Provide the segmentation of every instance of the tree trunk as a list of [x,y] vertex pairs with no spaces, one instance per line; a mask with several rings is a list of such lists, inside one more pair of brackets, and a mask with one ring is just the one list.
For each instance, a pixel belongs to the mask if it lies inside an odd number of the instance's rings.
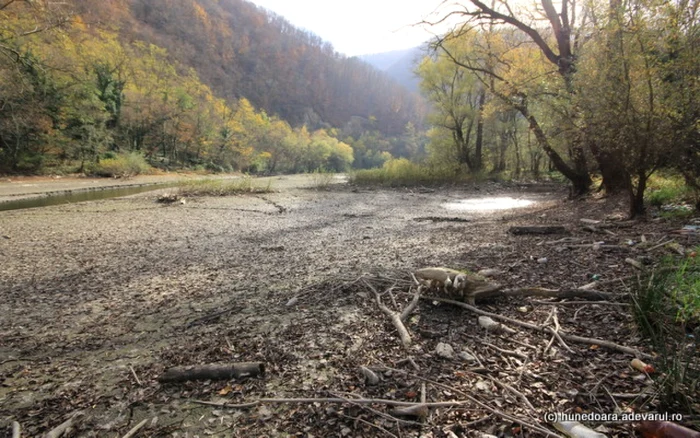
[[646,210],[644,202],[644,195],[646,188],[648,176],[645,171],[638,171],[638,180],[635,188],[632,184],[629,185],[630,203],[630,218],[634,218],[645,214]]
[[529,113],[526,105],[517,105],[517,108],[529,123],[531,129],[535,135],[538,142],[550,159],[554,167],[568,179],[572,182],[573,190],[572,195],[579,196],[588,193],[592,181],[587,171],[582,171],[574,167],[569,166],[564,160],[551,146],[544,132],[534,116]]
[[483,147],[483,127],[484,129],[483,110],[485,105],[486,93],[484,89],[482,89],[479,94],[478,107],[478,117],[476,137],[476,141],[474,159],[474,170],[477,171],[481,170],[483,167],[482,153]]

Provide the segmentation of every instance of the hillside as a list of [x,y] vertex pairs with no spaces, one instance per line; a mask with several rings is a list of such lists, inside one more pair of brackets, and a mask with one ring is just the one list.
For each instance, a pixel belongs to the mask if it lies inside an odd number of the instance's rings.
[[394,135],[402,132],[407,122],[421,124],[424,112],[420,98],[414,93],[408,92],[387,75],[356,60],[343,57],[334,51],[332,46],[309,32],[295,28],[283,18],[244,0],[168,0],[155,4],[147,0],[114,0],[97,4],[89,0],[75,0],[79,13],[89,21],[107,27],[118,25],[121,38],[143,40],[165,48],[181,64],[195,69],[202,80],[221,96],[229,99],[245,97],[255,106],[289,121],[292,125],[309,124],[311,128],[323,127],[323,122],[340,128],[354,116],[377,119],[377,129],[386,134]]
[[342,57],[315,35],[295,28],[282,18],[243,0],[165,0],[155,3],[144,0],[115,0],[105,1],[73,0],[66,2],[9,2],[0,7],[0,173],[85,173],[109,176],[139,173],[149,164],[164,168],[185,167],[224,171],[270,172],[308,172],[320,168],[341,171],[351,167],[376,167],[393,156],[404,156],[414,149],[416,129],[421,129],[425,110],[421,97],[405,89],[383,73],[356,58]]
[[420,78],[414,73],[418,62],[424,56],[424,50],[421,46],[415,48],[386,52],[359,56],[359,58],[378,69],[384,72],[395,81],[413,93],[418,93]]

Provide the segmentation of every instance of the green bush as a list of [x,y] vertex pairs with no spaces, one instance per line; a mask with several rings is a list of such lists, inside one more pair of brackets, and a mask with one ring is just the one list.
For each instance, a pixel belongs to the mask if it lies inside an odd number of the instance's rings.
[[692,411],[691,404],[699,402],[691,395],[700,393],[700,352],[697,348],[697,339],[700,335],[700,260],[696,256],[699,246],[687,257],[682,259],[674,258],[666,258],[660,266],[650,274],[640,279],[634,295],[634,316],[642,334],[649,339],[654,350],[659,353],[653,364],[664,378],[658,380],[660,399],[667,409],[673,409],[685,414]]
[[141,154],[136,152],[116,154],[113,158],[107,158],[100,161],[89,166],[87,173],[94,176],[121,178],[122,177],[129,177],[150,172],[152,168]]
[[399,159],[392,159],[384,163],[382,167],[378,169],[359,170],[354,172],[350,175],[350,182],[360,185],[377,185],[394,187],[403,186],[432,185],[440,185],[468,181],[478,179],[474,175],[470,175],[460,172],[455,168],[443,166],[432,166],[417,164],[404,158]]
[[253,183],[253,179],[249,177],[233,180],[215,179],[211,179],[188,181],[183,182],[179,186],[179,191],[182,196],[227,196],[248,193],[268,193],[273,192],[270,181],[264,186],[259,186]]

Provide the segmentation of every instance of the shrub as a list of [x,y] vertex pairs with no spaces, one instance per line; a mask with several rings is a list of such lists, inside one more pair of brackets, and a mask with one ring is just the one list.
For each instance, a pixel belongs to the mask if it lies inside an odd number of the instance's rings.
[[218,179],[211,179],[188,181],[184,182],[179,185],[180,194],[184,196],[225,196],[248,193],[268,193],[273,192],[270,181],[264,186],[255,185],[251,177],[246,177],[239,179],[232,180]]
[[118,154],[111,158],[104,159],[97,163],[92,164],[88,169],[87,173],[91,175],[105,177],[112,177],[116,178],[129,177],[149,172],[153,169],[146,161],[142,154],[135,152]]
[[687,413],[693,410],[689,407],[698,401],[691,395],[700,393],[700,352],[697,348],[697,339],[700,335],[700,260],[693,256],[700,250],[698,246],[690,256],[680,260],[672,258],[665,259],[660,267],[650,274],[639,280],[634,297],[634,316],[641,331],[650,341],[654,350],[659,353],[655,366],[664,378],[658,380],[660,398],[665,407]]
[[350,182],[361,185],[378,185],[394,187],[401,186],[432,185],[438,185],[469,181],[478,179],[476,176],[463,173],[454,168],[443,166],[433,166],[416,164],[404,158],[388,160],[381,168],[355,171],[350,176]]

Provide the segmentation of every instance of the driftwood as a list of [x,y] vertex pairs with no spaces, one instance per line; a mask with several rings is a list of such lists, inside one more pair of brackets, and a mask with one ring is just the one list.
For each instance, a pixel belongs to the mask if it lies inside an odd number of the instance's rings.
[[193,380],[224,380],[234,378],[249,377],[253,377],[264,374],[265,370],[264,364],[260,362],[244,362],[220,365],[209,365],[178,367],[170,368],[157,379],[162,383],[168,383],[181,382]]
[[523,226],[517,227],[518,226],[509,228],[509,233],[516,235],[540,235],[563,234],[569,234],[566,228],[562,226]]
[[497,293],[502,287],[500,284],[489,282],[484,276],[468,272],[464,272],[442,267],[430,267],[420,269],[415,272],[415,277],[432,289],[441,294],[449,298],[456,299],[474,304],[476,299],[482,299],[490,297]]

